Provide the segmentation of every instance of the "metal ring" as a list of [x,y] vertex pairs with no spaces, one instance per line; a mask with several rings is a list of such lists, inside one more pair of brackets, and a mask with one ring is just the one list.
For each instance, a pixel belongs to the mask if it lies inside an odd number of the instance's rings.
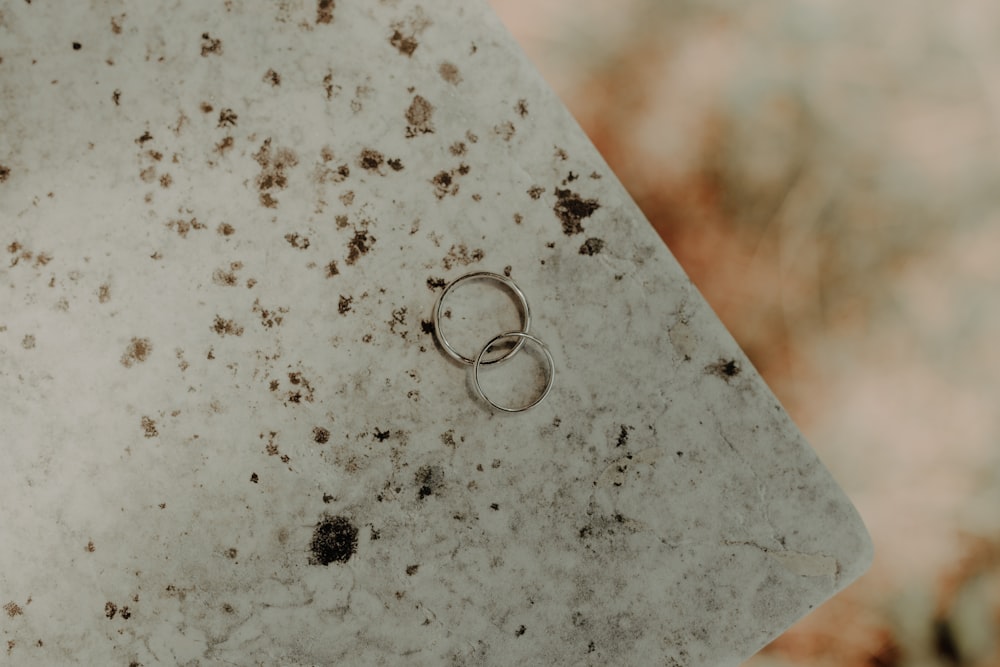
[[[481,398],[495,408],[504,412],[511,413],[523,412],[535,406],[545,399],[553,385],[555,369],[552,355],[543,342],[536,337],[522,331],[514,331],[503,333],[494,337],[482,348],[473,364],[474,389]],[[484,393],[479,380],[479,369],[484,363],[483,358],[492,345],[506,338],[519,338],[519,347],[529,340],[535,343],[541,350],[546,358],[547,368],[547,377],[545,386],[541,393],[535,400],[528,404],[520,407],[510,407],[501,405],[495,402]]]
[[529,330],[531,321],[530,312],[526,297],[519,287],[510,279],[504,276],[490,272],[480,271],[463,275],[449,284],[438,297],[433,313],[434,334],[439,344],[450,357],[466,365],[480,364],[485,365],[495,364],[510,358],[518,352],[524,346],[524,339],[520,340],[514,347],[498,358],[489,360],[481,360],[482,353],[478,360],[473,358],[464,356],[452,347],[442,331],[441,324],[445,298],[454,288],[464,282],[483,279],[499,282],[515,295],[519,304],[521,315],[521,326],[520,333],[525,333]]

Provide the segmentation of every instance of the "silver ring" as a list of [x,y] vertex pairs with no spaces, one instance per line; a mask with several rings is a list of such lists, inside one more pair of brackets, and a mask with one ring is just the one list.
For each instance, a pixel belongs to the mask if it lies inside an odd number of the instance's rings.
[[[491,339],[482,349],[479,353],[473,364],[474,389],[481,398],[495,408],[504,412],[513,413],[521,412],[530,409],[544,400],[553,385],[555,369],[553,357],[543,342],[534,336],[522,331],[513,331],[500,334]],[[547,375],[545,387],[537,398],[529,404],[518,407],[510,407],[501,405],[495,402],[484,393],[479,380],[479,370],[481,366],[487,363],[482,360],[488,350],[496,343],[507,338],[518,338],[519,340],[516,350],[528,340],[534,342],[541,350],[546,358],[547,368]]]
[[[515,346],[498,358],[489,360],[482,360],[482,351],[477,358],[466,357],[453,348],[442,331],[441,324],[445,298],[454,288],[464,282],[483,279],[499,282],[515,295],[517,299],[521,313],[521,330],[517,333],[524,334],[529,330],[531,321],[530,312],[526,297],[519,287],[510,279],[504,276],[490,272],[480,271],[463,275],[447,285],[438,298],[434,308],[433,317],[434,335],[440,345],[450,357],[466,365],[488,365],[507,360],[517,353],[524,345],[524,339],[519,340]],[[505,333],[501,338],[510,335]]]

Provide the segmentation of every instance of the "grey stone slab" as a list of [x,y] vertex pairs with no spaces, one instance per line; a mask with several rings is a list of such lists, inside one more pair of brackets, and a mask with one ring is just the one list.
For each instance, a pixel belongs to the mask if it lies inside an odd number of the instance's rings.
[[[851,505],[598,154],[484,4],[464,2],[288,2],[277,3],[5,3],[0,9],[0,231],[2,246],[0,329],[0,594],[2,631],[10,664],[414,664],[718,665],[737,663],[862,573],[872,556],[868,535]],[[509,273],[531,300],[532,332],[548,343],[556,364],[555,388],[541,406],[517,415],[495,414],[472,394],[468,369],[451,361],[436,347],[429,320],[442,285],[472,269]],[[449,334],[470,354],[490,336],[518,325],[510,300],[481,284],[463,292],[449,309]],[[530,354],[489,371],[500,390],[516,391]]]

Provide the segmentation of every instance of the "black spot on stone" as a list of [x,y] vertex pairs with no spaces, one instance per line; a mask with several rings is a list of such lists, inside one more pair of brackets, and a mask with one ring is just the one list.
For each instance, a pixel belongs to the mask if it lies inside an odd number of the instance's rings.
[[719,359],[716,363],[708,365],[705,369],[706,373],[718,376],[727,381],[737,376],[741,373],[742,369],[739,363],[733,359]]
[[423,465],[419,468],[415,475],[415,480],[418,487],[418,498],[423,499],[438,492],[443,488],[444,480],[444,469],[440,466]]
[[79,50],[82,48],[82,44],[79,42],[73,42],[71,47],[75,50]]
[[391,434],[388,429],[383,431],[376,427],[373,435],[374,439],[380,442],[383,442],[389,438]]
[[259,478],[257,472],[256,474],[255,472],[251,474],[250,481],[255,484],[259,482]]
[[437,289],[442,289],[446,286],[446,282],[444,279],[440,278],[429,277],[426,282],[427,286],[432,290]]
[[597,199],[584,199],[579,194],[566,189],[555,188],[555,193],[558,199],[552,210],[562,223],[563,232],[569,236],[583,232],[581,221],[589,217],[601,207]]
[[629,432],[633,428],[626,425],[621,425],[620,431],[617,439],[616,446],[621,447],[627,444],[629,436]]
[[583,255],[592,256],[600,253],[603,249],[605,245],[605,241],[601,239],[592,237],[586,240],[579,250],[579,254]]
[[334,562],[346,562],[356,553],[358,542],[358,528],[353,525],[349,519],[341,516],[326,517],[315,526],[310,546],[311,553],[310,564],[326,566]]
[[515,636],[519,637],[523,636],[526,632],[526,626],[524,625],[520,625],[518,629],[515,632]]
[[414,575],[419,569],[419,564],[414,564],[406,567],[406,574],[410,576]]
[[424,334],[428,334],[432,335],[435,333],[435,329],[433,321],[429,320],[421,320],[421,329]]
[[388,160],[387,161],[387,165],[395,171],[400,171],[404,169],[404,166],[402,162],[399,158],[393,158]]

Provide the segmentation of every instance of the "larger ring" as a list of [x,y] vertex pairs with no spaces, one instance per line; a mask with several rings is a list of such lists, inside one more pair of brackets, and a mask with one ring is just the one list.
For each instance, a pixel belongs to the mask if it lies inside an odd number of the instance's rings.
[[[479,397],[496,409],[509,413],[515,413],[525,411],[540,403],[548,394],[553,385],[555,368],[553,357],[543,342],[534,336],[522,331],[514,331],[500,334],[491,339],[481,350],[473,364],[473,370],[474,388]],[[518,348],[526,341],[531,341],[537,345],[545,356],[547,366],[546,373],[546,384],[539,396],[529,404],[518,407],[511,407],[500,405],[488,397],[482,389],[479,379],[479,369],[484,363],[483,358],[489,349],[495,344],[507,338],[518,338]]]
[[441,326],[445,298],[454,288],[464,282],[481,279],[493,280],[500,283],[515,295],[521,312],[521,328],[519,333],[526,334],[530,327],[531,317],[526,297],[519,287],[510,279],[502,275],[484,271],[480,271],[463,275],[447,285],[436,301],[433,317],[434,334],[439,344],[450,357],[466,365],[488,365],[497,363],[508,359],[518,352],[524,345],[524,339],[519,340],[515,346],[497,358],[484,361],[482,352],[477,358],[467,357],[453,348],[443,333]]

